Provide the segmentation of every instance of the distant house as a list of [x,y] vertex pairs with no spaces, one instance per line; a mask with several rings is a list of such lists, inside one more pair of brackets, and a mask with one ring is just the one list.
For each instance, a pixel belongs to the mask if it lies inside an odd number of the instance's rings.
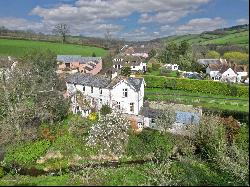
[[221,77],[221,81],[232,82],[234,82],[235,83],[237,79],[237,74],[234,70],[230,68],[226,68],[224,69],[222,68],[219,73],[220,73]]
[[137,56],[132,56],[119,54],[114,58],[112,62],[113,62],[113,67],[118,70],[122,68],[123,67],[130,67],[132,71],[140,71],[145,72],[147,70],[147,66],[146,63],[142,62],[145,61],[141,58]]
[[79,55],[57,55],[58,69],[58,70],[62,71],[65,70],[74,71],[72,72],[89,73],[95,75],[101,71],[102,67],[102,58],[100,57],[83,57]]
[[208,65],[206,69],[206,74],[209,74],[211,79],[215,81],[219,81],[221,79],[221,75],[219,74],[222,64],[218,63],[220,64],[208,64]]
[[179,65],[175,64],[165,64],[164,66],[165,68],[170,70],[173,71],[177,71],[179,67]]
[[107,76],[111,76],[111,80],[112,79],[118,76],[118,70],[116,68],[112,67],[110,68],[109,68],[105,71],[105,75]]
[[104,105],[108,105],[114,110],[127,114],[139,115],[138,114],[143,105],[144,91],[144,87],[145,83],[143,78],[136,78],[130,77],[128,78],[119,76],[112,79],[105,76],[99,75],[83,74],[77,73],[69,76],[66,80],[67,91],[69,96],[72,102],[72,110],[74,114],[80,112],[83,116],[87,116],[86,111],[89,112],[89,108],[85,109],[81,108],[81,107],[77,101],[77,91],[80,91],[84,96],[86,101],[90,104],[90,108],[94,108],[98,110]]
[[126,55],[138,56],[139,57],[148,58],[149,54],[148,55],[149,51],[146,47],[145,49],[144,46],[138,47],[128,47],[128,45],[126,45],[121,49],[121,53],[125,54]]
[[198,59],[198,61],[197,62],[205,68],[209,66],[210,65],[214,65],[227,64],[227,63],[226,59],[220,59],[222,58],[218,59]]
[[237,82],[242,82],[243,80],[247,79],[248,75],[247,66],[245,65],[234,65],[232,68],[237,75]]

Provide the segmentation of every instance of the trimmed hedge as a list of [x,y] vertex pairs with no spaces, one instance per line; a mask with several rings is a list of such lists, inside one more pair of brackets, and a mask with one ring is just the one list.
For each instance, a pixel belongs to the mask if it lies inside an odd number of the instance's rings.
[[249,95],[248,86],[244,86],[233,84],[228,84],[220,82],[209,80],[200,80],[181,78],[158,76],[144,75],[146,76],[143,76],[145,81],[148,88],[167,88],[177,90],[183,90],[190,91],[195,93],[199,92],[212,94],[219,95],[231,96],[235,96],[242,97],[240,96],[248,97]]

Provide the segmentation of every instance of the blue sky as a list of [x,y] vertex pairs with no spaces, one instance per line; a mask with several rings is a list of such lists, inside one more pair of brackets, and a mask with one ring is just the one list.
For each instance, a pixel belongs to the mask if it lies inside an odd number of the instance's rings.
[[0,0],[0,25],[12,29],[28,30],[29,29],[39,32],[50,33],[55,25],[59,23],[65,23],[71,26],[71,34],[78,35],[103,37],[105,32],[110,29],[113,37],[118,38],[124,38],[127,40],[147,40],[163,36],[174,35],[178,35],[190,33],[200,33],[204,31],[241,24],[249,23],[249,0],[12,0],[8,1],[4,0]]

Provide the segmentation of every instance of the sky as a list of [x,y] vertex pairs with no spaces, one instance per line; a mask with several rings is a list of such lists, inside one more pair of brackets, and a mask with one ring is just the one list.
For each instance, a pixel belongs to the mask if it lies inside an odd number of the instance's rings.
[[109,30],[113,38],[137,41],[150,40],[156,38],[173,35],[196,34],[206,31],[214,30],[220,28],[249,23],[249,0],[8,0],[0,0],[0,26],[4,26],[10,29],[25,30],[31,29],[36,32],[40,32],[50,34],[56,24],[63,23],[70,25],[71,35],[79,35],[97,37],[104,37],[105,33]]

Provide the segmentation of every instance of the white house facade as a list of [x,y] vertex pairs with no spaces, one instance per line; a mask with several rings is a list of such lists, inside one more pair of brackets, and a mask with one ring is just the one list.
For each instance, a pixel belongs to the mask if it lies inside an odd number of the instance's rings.
[[227,69],[227,70],[222,73],[221,74],[221,80],[224,81],[234,82],[235,83],[236,82],[237,74],[230,68]]
[[141,71],[145,72],[147,69],[147,64],[143,62],[143,61],[140,57],[136,56],[129,56],[117,55],[113,60],[113,68],[117,69],[118,70],[122,68],[122,67],[126,67],[126,66],[131,68],[132,71]]
[[[122,77],[115,77],[114,79],[108,78],[104,76],[99,75],[81,74],[73,74],[68,77],[66,81],[67,89],[68,92],[71,97],[72,105],[72,109],[73,113],[81,112],[83,116],[86,116],[86,110],[89,114],[89,108],[94,108],[98,110],[104,105],[109,105],[112,109],[117,110],[123,113],[129,114],[138,115],[139,112],[143,105],[144,91],[144,87],[145,83],[143,78],[139,78],[129,77],[128,78]],[[90,105],[88,109],[86,106],[81,108],[77,102],[77,96],[76,91],[80,91],[85,98],[84,99],[89,102]]]
[[177,71],[179,67],[179,65],[175,64],[165,64],[164,66],[165,68],[170,70],[173,71]]

